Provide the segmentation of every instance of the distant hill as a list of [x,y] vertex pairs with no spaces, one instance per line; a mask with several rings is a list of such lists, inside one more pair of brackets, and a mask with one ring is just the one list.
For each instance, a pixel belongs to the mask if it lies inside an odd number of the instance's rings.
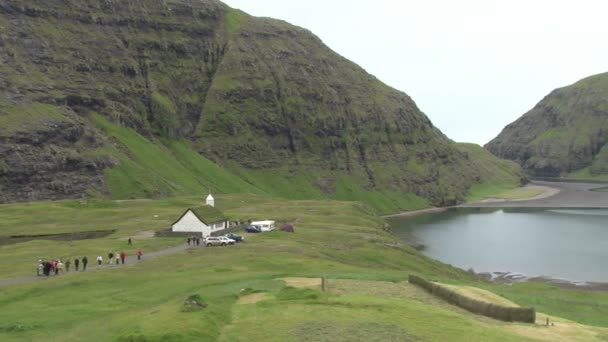
[[566,87],[554,90],[531,110],[509,125],[494,139],[485,146],[491,152],[499,157],[516,161],[530,174],[538,176],[554,176],[571,175],[586,178],[608,177],[608,104],[608,72],[586,78]]
[[57,2],[40,0],[0,1],[0,202],[5,202],[106,195],[115,198],[151,197],[214,192],[251,192],[291,198],[329,198],[361,200],[384,212],[438,205],[449,205],[464,201],[473,185],[494,184],[516,186],[523,177],[518,167],[503,168],[503,162],[465,151],[443,135],[404,93],[388,87],[356,65],[332,51],[307,30],[273,19],[252,17],[217,1],[155,0],[121,1],[89,0],[68,0]]

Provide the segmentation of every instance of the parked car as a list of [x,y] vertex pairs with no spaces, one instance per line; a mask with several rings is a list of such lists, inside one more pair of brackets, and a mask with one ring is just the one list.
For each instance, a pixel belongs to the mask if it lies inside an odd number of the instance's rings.
[[241,236],[236,234],[230,233],[228,234],[226,234],[225,237],[226,237],[233,240],[237,242],[237,243],[240,242],[244,241],[244,237]]
[[262,232],[260,227],[258,226],[250,225],[245,228],[245,231],[249,233],[260,233]]
[[230,239],[224,236],[221,236],[217,237],[209,237],[205,238],[205,245],[209,247],[210,246],[219,246],[234,245],[236,241],[232,239]]

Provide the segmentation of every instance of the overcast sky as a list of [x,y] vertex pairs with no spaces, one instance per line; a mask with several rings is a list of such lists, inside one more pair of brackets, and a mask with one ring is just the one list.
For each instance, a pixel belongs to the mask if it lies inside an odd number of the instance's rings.
[[330,48],[361,66],[387,84],[405,92],[412,97],[419,107],[447,136],[456,141],[484,144],[493,138],[508,124],[529,110],[553,89],[568,85],[584,77],[608,71],[608,0],[505,0],[501,1],[473,0],[418,0],[223,0],[229,5],[253,15],[278,18],[308,29],[320,37]]

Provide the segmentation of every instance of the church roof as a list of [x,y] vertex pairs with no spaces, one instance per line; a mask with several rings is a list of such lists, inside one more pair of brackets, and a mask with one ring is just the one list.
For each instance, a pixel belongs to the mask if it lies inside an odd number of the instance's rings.
[[178,222],[185,216],[188,211],[192,211],[197,218],[202,222],[208,225],[215,223],[227,221],[228,219],[222,212],[215,208],[211,206],[206,205],[204,206],[189,208],[186,210],[184,212],[171,226],[175,225]]
[[219,210],[211,206],[206,205],[202,206],[193,208],[189,208],[201,221],[207,224],[226,221],[227,217]]

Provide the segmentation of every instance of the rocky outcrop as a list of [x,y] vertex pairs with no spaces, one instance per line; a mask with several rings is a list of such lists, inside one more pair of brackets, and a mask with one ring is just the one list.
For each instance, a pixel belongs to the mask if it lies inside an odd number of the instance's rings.
[[118,165],[119,161],[104,146],[112,143],[87,117],[92,113],[99,113],[117,124],[135,129],[143,135],[182,138],[192,135],[199,119],[206,92],[220,60],[226,37],[223,21],[225,6],[217,1],[187,2],[89,0],[52,2],[39,0],[14,1],[0,0],[0,127],[0,150],[0,198],[1,202],[78,197],[94,192],[107,193],[105,169]]
[[583,169],[591,176],[599,176],[608,173],[608,101],[608,72],[584,79],[570,86],[554,90],[527,113],[503,129],[499,135],[485,146],[492,153],[499,157],[516,161],[529,173],[536,176],[559,176]]
[[96,155],[92,152],[103,144],[104,138],[89,128],[83,122],[57,121],[50,121],[27,131],[18,130],[6,135],[0,135],[0,202],[7,202],[27,200],[56,199],[78,196],[96,191],[102,193],[106,193],[104,177],[104,169],[117,165],[118,161],[107,155]]

